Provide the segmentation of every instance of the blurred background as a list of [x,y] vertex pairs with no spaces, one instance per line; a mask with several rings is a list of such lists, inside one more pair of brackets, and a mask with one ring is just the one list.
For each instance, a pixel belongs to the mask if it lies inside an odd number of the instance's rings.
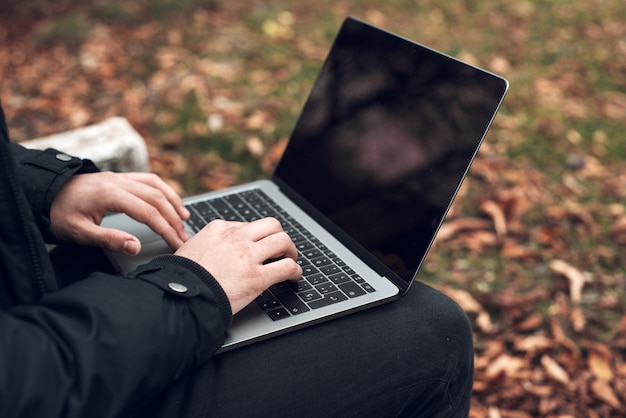
[[366,0],[136,0],[132,2],[117,0],[24,0],[0,6],[0,96],[14,141],[22,141],[95,123],[115,115],[127,118],[148,144],[151,166],[184,196],[269,176],[277,162],[328,49],[345,16],[352,15],[506,77],[512,85],[508,95],[418,277],[453,297],[467,312],[474,326],[476,347],[476,376],[471,417],[626,417],[626,271],[626,129],[626,10],[623,0],[496,1]]

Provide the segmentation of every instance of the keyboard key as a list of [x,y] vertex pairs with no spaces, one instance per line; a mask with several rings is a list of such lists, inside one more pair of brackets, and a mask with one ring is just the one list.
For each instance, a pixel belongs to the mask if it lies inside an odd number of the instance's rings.
[[329,294],[324,297],[325,298],[315,300],[309,303],[309,307],[313,309],[317,309],[322,307],[331,305],[348,299],[342,292],[337,291]]
[[280,306],[279,302],[277,301],[271,293],[267,292],[263,292],[256,300],[257,304],[264,310],[267,311],[276,308]]
[[310,302],[314,300],[322,298],[322,296],[314,289],[312,289],[307,291],[299,293],[298,292],[298,296],[305,302]]
[[297,293],[308,290],[309,290],[313,287],[309,284],[309,282],[304,279],[300,279],[299,281],[295,282],[289,282],[289,286],[291,290]]
[[286,318],[290,316],[288,312],[283,308],[281,306],[281,308],[270,310],[266,312],[271,319],[275,321],[277,321]]
[[333,292],[338,290],[336,286],[332,283],[330,282],[326,282],[319,285],[315,286],[315,288],[319,293],[323,295],[328,293]]
[[319,273],[314,274],[309,276],[305,276],[306,280],[312,285],[314,286],[324,282],[328,281],[328,278]]
[[303,253],[313,248],[314,248],[313,244],[303,238],[301,239],[303,240],[297,240],[296,238],[292,237],[292,239],[296,245],[297,250],[302,253]]
[[307,258],[311,260],[323,256],[323,253],[320,251],[314,248],[309,249],[304,251],[302,251],[302,255]]
[[270,290],[272,294],[276,295],[276,294],[291,290],[289,283],[285,282],[281,282],[271,286],[269,289]]
[[356,274],[352,275],[351,276],[352,280],[353,280],[358,283],[361,284],[365,283],[365,280],[360,276]]
[[301,264],[301,265],[303,272],[303,276],[306,278],[319,274],[319,270],[318,270],[314,267],[311,265]]
[[339,285],[339,287],[349,298],[353,298],[366,294],[366,291],[361,288],[357,283],[351,281]]
[[368,293],[372,293],[376,291],[370,284],[366,283],[365,283],[361,285]]
[[341,272],[341,269],[337,266],[333,264],[331,264],[320,268],[321,272],[326,275],[332,275]]
[[332,263],[331,260],[326,257],[318,257],[320,258],[312,259],[311,261],[313,265],[319,268],[330,264]]
[[333,283],[338,284],[339,284],[351,281],[350,277],[343,273],[339,273],[329,277],[329,278]]
[[275,295],[277,298],[291,315],[297,315],[301,313],[306,312],[310,310],[295,294],[290,291]]

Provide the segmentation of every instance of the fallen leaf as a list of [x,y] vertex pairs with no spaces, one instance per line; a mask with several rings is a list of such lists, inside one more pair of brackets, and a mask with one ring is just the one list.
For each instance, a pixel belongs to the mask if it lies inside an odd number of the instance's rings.
[[566,386],[570,381],[570,377],[568,373],[553,359],[547,355],[541,356],[541,363],[548,376]]
[[561,325],[557,318],[552,318],[550,323],[552,332],[555,342],[563,346],[568,349],[573,353],[578,354],[579,350],[577,344],[565,334]]
[[535,335],[520,339],[514,345],[515,349],[520,351],[532,353],[539,351],[543,351],[547,349],[555,347],[556,345],[555,341],[545,336],[539,335]]
[[582,272],[573,266],[562,260],[557,260],[550,261],[550,267],[552,271],[565,277],[569,280],[570,290],[570,297],[573,303],[578,304],[582,301],[582,291],[586,280]]
[[621,404],[615,393],[613,389],[607,381],[598,379],[593,381],[590,387],[592,392],[596,398],[606,403],[612,407],[616,409],[620,408]]
[[480,230],[485,230],[489,229],[489,222],[483,219],[477,218],[460,218],[452,220],[446,220],[441,226],[436,236],[437,241],[442,241],[450,239],[462,233]]
[[538,313],[534,313],[518,324],[517,324],[515,328],[520,331],[529,331],[537,328],[542,325],[543,321],[543,315]]
[[503,209],[495,202],[490,200],[484,202],[480,205],[480,209],[485,213],[492,219],[496,233],[499,238],[503,238],[507,233],[507,227],[506,220]]
[[589,348],[589,353],[587,359],[587,363],[590,370],[596,377],[602,380],[609,381],[613,380],[614,376],[611,364],[612,364],[612,352],[605,346],[600,344],[596,344]]
[[486,376],[491,379],[492,379],[502,374],[502,375],[510,377],[514,376],[518,373],[520,369],[525,367],[526,363],[523,358],[513,357],[507,354],[503,354],[497,358],[487,367],[486,372]]
[[584,330],[586,322],[586,318],[584,312],[579,306],[575,306],[572,310],[570,314],[570,321],[571,319],[573,329],[578,332],[582,332]]

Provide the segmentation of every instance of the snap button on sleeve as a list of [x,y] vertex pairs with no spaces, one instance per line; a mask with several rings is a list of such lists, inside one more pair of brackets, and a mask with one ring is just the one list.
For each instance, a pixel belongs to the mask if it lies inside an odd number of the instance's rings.
[[61,160],[59,161],[67,162],[73,159],[72,158],[72,157],[66,154],[61,153],[57,153],[56,155],[56,159]]
[[178,283],[174,282],[170,282],[169,284],[168,282],[168,287],[173,291],[177,293],[185,293],[189,290],[188,289],[185,285]]

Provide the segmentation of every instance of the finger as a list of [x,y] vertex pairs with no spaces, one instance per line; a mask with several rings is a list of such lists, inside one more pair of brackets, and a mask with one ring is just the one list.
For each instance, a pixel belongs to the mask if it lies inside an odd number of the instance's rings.
[[258,241],[256,247],[260,257],[263,261],[273,259],[284,257],[290,258],[292,260],[296,261],[298,255],[297,250],[290,237],[285,232],[276,232]]
[[162,237],[172,248],[176,249],[189,238],[181,219],[173,208],[160,192],[153,188],[144,186],[140,183],[130,181],[125,183],[122,189],[117,189],[114,195],[109,196],[110,204],[114,211],[125,213],[134,219],[147,225]]
[[285,258],[263,265],[264,272],[271,282],[267,286],[287,280],[299,280],[302,276],[302,269],[292,258]]
[[[190,216],[188,212],[176,195],[173,196],[179,200],[181,207],[185,213],[181,214],[180,208],[173,207],[171,200],[164,195],[160,189],[148,186],[149,187],[138,187],[135,192],[136,195],[155,207],[159,213],[174,229],[182,241],[186,241],[189,237],[184,227],[182,219],[186,219]],[[133,186],[139,185],[143,186],[143,183],[134,183]]]
[[131,178],[135,180],[149,185],[161,191],[182,219],[189,219],[190,214],[179,195],[162,179],[157,175],[149,173],[128,173],[129,178]]
[[263,239],[271,235],[279,232],[283,232],[282,226],[280,222],[275,218],[267,217],[248,223],[246,227],[250,237],[254,241],[258,241]]
[[134,256],[140,252],[141,248],[141,243],[136,237],[126,232],[117,229],[105,228],[90,222],[83,222],[75,226],[75,234],[74,241],[80,244],[97,246],[111,251],[123,253]]
[[[171,221],[165,218],[161,212],[153,205],[148,203],[143,199],[124,190],[120,195],[118,201],[124,201],[116,206],[114,210],[125,213],[132,218],[147,225],[155,232],[161,236],[170,247],[176,249],[182,245],[186,239],[182,237],[177,225],[173,225]],[[183,228],[181,219],[176,217],[177,221],[181,224],[181,228]]]
[[[118,195],[128,193],[143,200],[154,207],[159,212],[153,216],[165,219],[176,232],[182,242],[186,241],[189,237],[184,227],[181,216],[169,200],[171,199],[176,200],[182,205],[179,198],[166,184],[162,190],[152,185],[160,185],[160,179],[155,175],[147,173],[126,173],[118,175],[118,184],[116,188],[117,194],[114,199],[110,199],[113,210],[129,214],[132,210],[137,217],[139,214],[138,210],[145,210],[148,206],[142,205],[138,208],[132,206],[136,199],[130,200]],[[167,191],[171,198],[169,198],[163,193]],[[142,220],[145,219],[146,215],[142,215]],[[149,212],[154,213],[151,209]]]

